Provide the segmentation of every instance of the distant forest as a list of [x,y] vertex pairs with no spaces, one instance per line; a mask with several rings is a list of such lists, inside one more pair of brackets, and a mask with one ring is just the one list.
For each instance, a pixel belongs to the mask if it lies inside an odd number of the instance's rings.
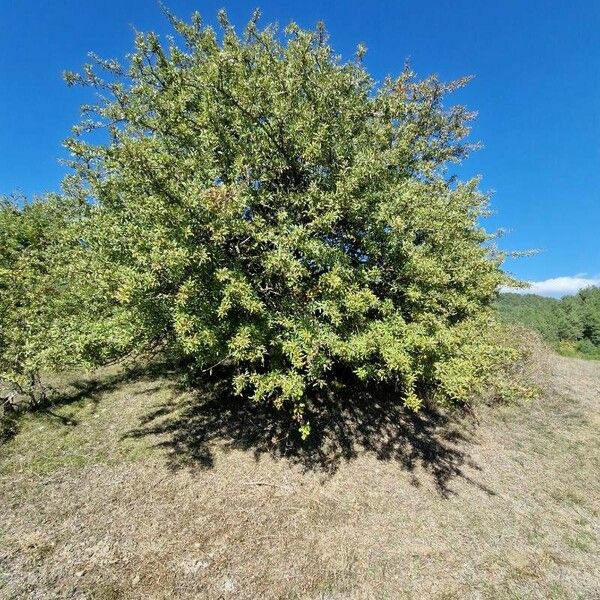
[[502,293],[497,301],[498,310],[504,320],[514,323],[520,323],[540,332],[546,340],[562,354],[572,356],[600,359],[600,287],[590,287],[573,296],[568,296],[559,300],[531,294],[522,295],[513,293]]

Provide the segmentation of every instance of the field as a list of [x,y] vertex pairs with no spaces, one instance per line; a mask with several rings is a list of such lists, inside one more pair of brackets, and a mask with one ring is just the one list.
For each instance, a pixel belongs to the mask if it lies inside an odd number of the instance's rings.
[[249,411],[209,390],[195,398],[178,385],[175,377],[155,369],[127,372],[114,369],[83,379],[73,378],[61,403],[45,412],[26,417],[14,439],[0,447],[0,597],[7,599],[76,598],[80,599],[261,598],[336,599],[359,598],[519,598],[600,598],[600,363],[551,355],[541,367],[544,390],[538,399],[506,405],[482,406],[470,414],[409,417],[380,400],[366,397],[342,405],[302,451],[259,412]]

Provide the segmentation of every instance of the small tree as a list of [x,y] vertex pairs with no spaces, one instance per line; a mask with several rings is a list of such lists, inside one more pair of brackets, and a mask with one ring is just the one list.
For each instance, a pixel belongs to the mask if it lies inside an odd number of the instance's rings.
[[0,198],[0,383],[9,399],[18,395],[35,405],[46,400],[46,389],[41,380],[40,372],[63,369],[69,366],[96,365],[126,353],[130,345],[128,318],[123,318],[123,309],[111,299],[116,291],[113,268],[101,263],[101,256],[91,244],[94,229],[92,225],[93,208],[76,197],[51,195],[29,202],[22,198]]
[[20,394],[27,396],[35,403],[45,400],[45,390],[39,377],[38,346],[36,342],[43,333],[46,326],[51,328],[51,320],[44,323],[49,315],[46,309],[56,297],[51,289],[46,287],[48,273],[53,269],[56,250],[63,229],[70,217],[59,209],[60,200],[56,198],[28,203],[22,198],[1,198],[0,203],[0,378],[9,395]]
[[116,300],[135,325],[138,345],[159,341],[204,371],[223,363],[231,368],[233,388],[255,400],[290,406],[304,436],[309,433],[304,411],[312,390],[327,385],[333,368],[346,365],[362,380],[396,383],[400,401],[417,410],[422,400],[419,390],[428,389],[439,402],[468,400],[486,381],[504,352],[489,342],[493,323],[488,307],[503,279],[500,254],[494,252],[479,221],[486,213],[487,197],[477,190],[477,179],[462,183],[447,175],[447,166],[466,157],[470,148],[464,141],[472,114],[460,106],[444,109],[445,95],[465,85],[466,78],[445,85],[433,76],[419,82],[409,69],[377,86],[361,64],[362,47],[351,62],[342,62],[332,51],[322,26],[308,32],[291,23],[281,35],[272,27],[258,29],[256,14],[240,36],[220,12],[221,34],[202,24],[197,14],[189,24],[169,17],[184,45],[181,49],[172,38],[163,46],[156,34],[138,34],[128,67],[98,58],[81,75],[66,73],[68,83],[88,85],[102,91],[99,105],[84,107],[87,116],[77,133],[105,126],[109,142],[97,145],[78,135],[68,142],[76,175],[69,187],[94,199],[96,247],[120,279]]

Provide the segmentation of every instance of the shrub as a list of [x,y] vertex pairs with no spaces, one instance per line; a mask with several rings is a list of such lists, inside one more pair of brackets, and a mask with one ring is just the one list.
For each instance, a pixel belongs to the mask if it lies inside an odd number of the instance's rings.
[[[59,209],[60,200],[56,198],[28,203],[21,198],[1,198],[0,203],[0,380],[5,398],[13,398],[18,394],[28,396],[34,401],[43,401],[45,392],[39,378],[38,341],[45,334],[44,330],[52,321],[47,310],[56,296],[47,275],[53,268],[60,232],[70,218]],[[10,406],[10,399],[5,404]]]
[[41,371],[58,370],[71,366],[96,365],[116,356],[122,356],[127,350],[124,340],[129,330],[121,308],[111,300],[113,271],[99,262],[101,255],[90,245],[92,208],[86,203],[66,196],[52,195],[29,202],[21,198],[0,198],[0,392],[4,408],[9,411],[16,402],[21,407],[43,403],[46,399],[46,390],[40,378]]

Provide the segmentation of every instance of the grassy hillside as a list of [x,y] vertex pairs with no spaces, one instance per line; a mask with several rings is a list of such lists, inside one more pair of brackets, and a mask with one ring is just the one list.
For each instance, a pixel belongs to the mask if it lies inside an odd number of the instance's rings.
[[562,355],[595,359],[600,359],[600,288],[588,288],[573,296],[569,296],[559,300],[531,294],[522,295],[513,293],[501,294],[496,303],[500,315],[507,323],[519,323],[537,331]]
[[266,426],[267,416],[244,408],[210,388],[193,398],[169,375],[113,370],[69,384],[61,404],[43,413],[27,415],[14,439],[0,448],[0,597],[8,599],[84,598],[97,599],[140,598],[300,598],[305,599],[368,598],[524,598],[588,599],[600,596],[600,574],[597,568],[600,538],[600,363],[551,356],[541,375],[549,387],[542,397],[526,405],[483,406],[475,414],[408,417],[403,410],[391,411],[382,398],[349,398],[303,449],[290,442],[285,432]]

